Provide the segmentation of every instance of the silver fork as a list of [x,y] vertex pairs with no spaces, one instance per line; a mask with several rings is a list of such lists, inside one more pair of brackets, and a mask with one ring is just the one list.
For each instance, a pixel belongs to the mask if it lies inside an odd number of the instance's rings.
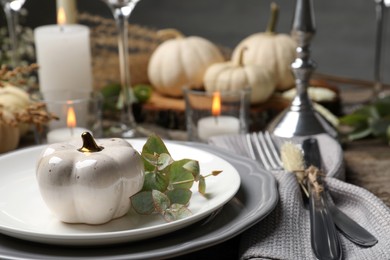
[[282,162],[275,144],[274,143],[269,132],[260,132],[256,133],[246,134],[247,145],[248,143],[249,151],[250,155],[253,160],[260,160],[266,170],[272,171],[279,171],[284,170]]
[[[273,171],[280,171],[284,170],[283,164],[280,157],[278,149],[269,132],[250,133],[246,135],[246,140],[248,145],[250,157],[254,160],[259,160],[263,165],[266,170]],[[361,246],[368,247],[375,245],[378,241],[375,237],[339,209],[336,206],[331,200],[329,200],[328,207],[332,215],[334,223],[341,232],[351,241]],[[308,208],[308,198],[302,190],[302,197],[304,202],[305,208]],[[331,196],[328,193],[327,196]]]

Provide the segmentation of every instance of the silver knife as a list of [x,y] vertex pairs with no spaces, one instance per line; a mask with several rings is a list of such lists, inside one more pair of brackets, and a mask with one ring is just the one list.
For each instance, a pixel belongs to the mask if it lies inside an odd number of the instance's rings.
[[[378,241],[375,236],[374,236],[347,215],[340,210],[336,206],[332,201],[328,199],[328,204],[328,208],[331,213],[334,222],[337,228],[341,231],[343,235],[351,241],[361,246],[366,247],[370,247],[376,244]],[[319,151],[318,146],[316,139],[312,139],[314,140],[312,145],[317,146],[317,148],[313,148],[319,152],[314,151],[319,157],[313,160],[312,164],[321,170],[322,165],[321,164],[321,156]],[[329,198],[330,196],[327,191],[327,187],[323,187],[325,188],[325,194],[326,198]]]
[[[341,245],[331,213],[329,210],[324,190],[319,189],[322,184],[321,176],[317,175],[314,182],[308,182],[309,198],[310,223],[311,229],[311,244],[313,252],[318,259],[321,260],[329,259],[336,260],[342,259],[342,250]],[[304,160],[307,167],[312,166],[316,167],[321,166],[321,158],[317,142],[314,138],[304,139],[302,146],[304,153]]]

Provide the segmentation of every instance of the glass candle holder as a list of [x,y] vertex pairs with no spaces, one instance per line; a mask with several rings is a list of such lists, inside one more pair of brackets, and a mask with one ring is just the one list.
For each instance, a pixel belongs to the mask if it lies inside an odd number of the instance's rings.
[[79,92],[64,90],[52,90],[41,92],[34,97],[33,100],[38,100],[46,104],[46,109],[58,117],[58,120],[54,120],[50,121],[45,131],[39,135],[40,137],[38,141],[40,143],[54,143],[68,141],[77,138],[81,138],[81,134],[86,131],[90,132],[93,136],[97,138],[102,136],[102,97],[100,93],[96,92]]
[[250,100],[250,88],[233,91],[227,91],[207,92],[199,90],[184,89],[186,112],[186,127],[189,141],[207,142],[208,138],[219,135],[247,133],[248,131],[248,123]]

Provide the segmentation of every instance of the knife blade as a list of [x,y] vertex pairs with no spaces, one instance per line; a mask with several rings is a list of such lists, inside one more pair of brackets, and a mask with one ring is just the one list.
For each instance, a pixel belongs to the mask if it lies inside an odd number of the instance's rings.
[[[307,184],[309,192],[309,206],[310,216],[311,238],[311,244],[313,252],[318,259],[336,259],[334,260],[342,259],[342,252],[341,245],[334,222],[328,207],[326,198],[323,190],[318,189],[315,184],[322,185],[321,175],[317,175],[314,181]],[[304,160],[307,167],[313,166],[321,170],[321,157],[317,141],[315,138],[304,139],[302,146],[304,153]]]
[[[360,225],[339,209],[337,207],[330,198],[330,195],[327,190],[327,187],[324,187],[325,191],[325,196],[328,202],[328,208],[332,216],[334,222],[337,228],[341,231],[344,236],[354,243],[364,247],[370,247],[374,245],[378,242],[377,238]],[[322,168],[321,159],[321,155],[319,149],[318,150],[318,144],[314,144],[317,148],[314,149],[317,151],[312,151],[312,153],[307,155],[308,156],[307,160],[311,162],[315,166],[320,169]],[[315,139],[311,142],[317,142]]]

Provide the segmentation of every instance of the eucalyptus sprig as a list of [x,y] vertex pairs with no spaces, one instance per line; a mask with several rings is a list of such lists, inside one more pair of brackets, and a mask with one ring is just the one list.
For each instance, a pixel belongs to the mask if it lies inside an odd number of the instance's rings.
[[162,215],[167,222],[172,221],[190,216],[192,213],[187,207],[192,196],[191,188],[195,182],[198,182],[198,190],[200,194],[206,195],[206,186],[205,177],[214,176],[218,175],[222,171],[213,171],[209,174],[204,176],[200,174],[199,162],[191,159],[183,159],[176,161],[172,158],[167,148],[161,138],[156,135],[152,135],[147,140],[142,150],[141,155],[144,161],[145,175],[144,185],[140,192],[131,197],[132,206],[137,213],[148,215],[146,214],[158,213]]
[[368,137],[372,137],[385,139],[390,140],[390,97],[385,97],[374,102],[370,104],[364,106],[358,109],[352,113],[342,117],[339,120],[341,126],[344,127],[340,132],[346,136],[347,140],[351,141]]

